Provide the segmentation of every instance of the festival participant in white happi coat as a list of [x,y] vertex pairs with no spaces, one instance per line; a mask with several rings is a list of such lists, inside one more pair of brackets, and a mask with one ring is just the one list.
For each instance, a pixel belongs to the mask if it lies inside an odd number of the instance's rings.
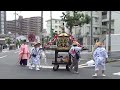
[[108,55],[104,47],[102,47],[102,43],[101,42],[97,42],[96,45],[97,47],[93,53],[93,58],[95,61],[95,75],[92,76],[97,76],[99,71],[100,71],[101,68],[102,71],[102,76],[107,76],[104,74],[105,70],[105,64],[108,57]]
[[40,70],[40,64],[41,54],[42,56],[41,52],[42,52],[40,48],[38,47],[40,47],[40,43],[36,43],[34,46],[34,48],[32,50],[31,55],[31,59],[32,61],[30,67],[29,65],[29,69],[33,69],[32,65],[33,66],[34,65],[36,69],[36,70]]

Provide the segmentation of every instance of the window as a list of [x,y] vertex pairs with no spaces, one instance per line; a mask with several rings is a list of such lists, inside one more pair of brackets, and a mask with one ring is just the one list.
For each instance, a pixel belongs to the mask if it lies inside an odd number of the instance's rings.
[[61,26],[58,27],[61,29]]
[[57,26],[54,27],[57,29]]
[[95,22],[98,22],[98,18],[96,16],[95,18]]
[[107,19],[107,11],[103,11],[102,14],[102,19]]
[[95,30],[97,30],[97,27],[95,27]]
[[57,23],[57,20],[55,20],[55,23]]
[[107,11],[103,11],[102,14],[103,15],[107,15]]
[[107,22],[102,22],[102,25],[107,26]]

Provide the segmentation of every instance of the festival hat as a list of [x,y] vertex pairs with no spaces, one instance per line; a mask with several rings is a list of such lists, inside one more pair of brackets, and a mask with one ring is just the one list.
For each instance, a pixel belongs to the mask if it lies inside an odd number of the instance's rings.
[[96,42],[95,46],[100,47],[98,46],[102,46],[102,42]]

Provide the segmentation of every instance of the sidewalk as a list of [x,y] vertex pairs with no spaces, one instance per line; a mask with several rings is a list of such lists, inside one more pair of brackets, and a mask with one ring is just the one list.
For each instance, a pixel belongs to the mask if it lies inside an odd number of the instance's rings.
[[9,52],[9,48],[5,49],[2,49],[2,52]]
[[[9,48],[5,49],[3,49],[2,52],[0,52],[0,53],[4,52],[7,52],[12,51],[14,50],[9,50]],[[17,48],[16,50],[18,50]]]

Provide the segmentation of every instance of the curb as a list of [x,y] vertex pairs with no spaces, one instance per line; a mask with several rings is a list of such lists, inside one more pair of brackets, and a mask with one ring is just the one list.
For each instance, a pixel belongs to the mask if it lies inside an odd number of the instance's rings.
[[120,60],[108,60],[110,61],[106,61],[106,63],[116,62],[120,61]]

